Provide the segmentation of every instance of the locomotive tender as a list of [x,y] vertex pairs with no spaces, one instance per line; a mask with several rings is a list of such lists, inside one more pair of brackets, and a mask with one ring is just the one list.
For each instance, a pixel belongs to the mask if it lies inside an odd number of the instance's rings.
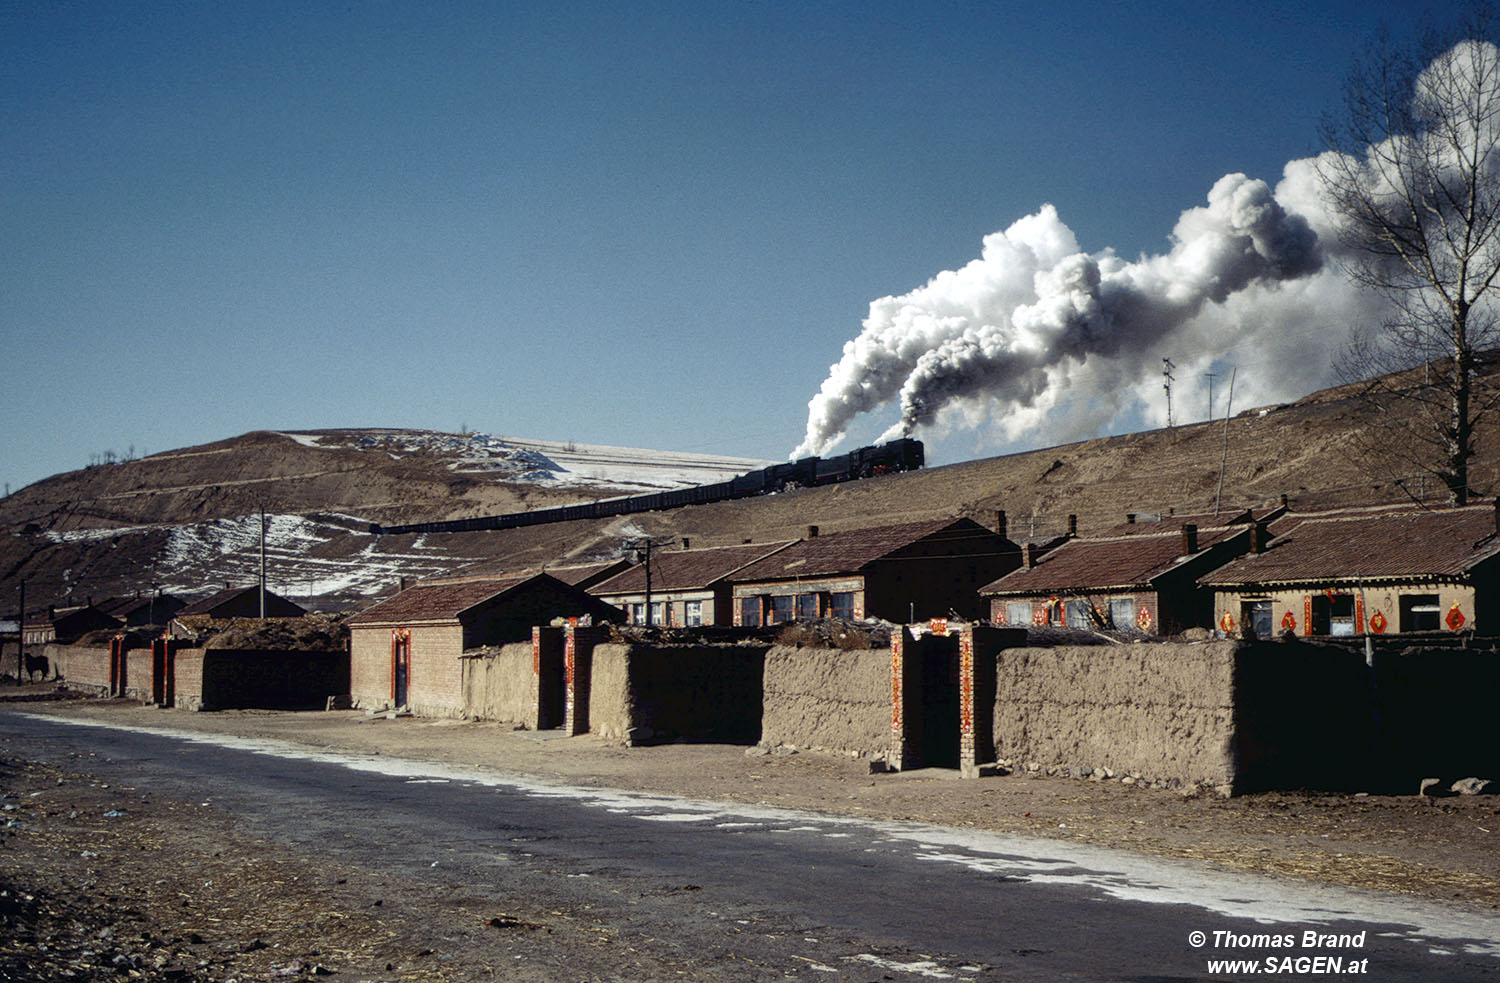
[[867,446],[832,458],[809,457],[748,472],[725,481],[648,494],[607,499],[573,505],[483,517],[386,526],[371,524],[368,532],[377,535],[460,532],[494,530],[580,519],[595,519],[749,497],[798,488],[854,480],[887,473],[920,469],[924,463],[924,446],[919,439],[901,438],[881,445]]

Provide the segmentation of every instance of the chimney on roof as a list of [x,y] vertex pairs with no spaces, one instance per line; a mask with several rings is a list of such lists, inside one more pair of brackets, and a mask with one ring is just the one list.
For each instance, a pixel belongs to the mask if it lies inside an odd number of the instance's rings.
[[[1257,521],[1252,525],[1250,544],[1252,553],[1259,554],[1264,552],[1268,538],[1268,530],[1264,521]],[[1497,521],[1500,521],[1500,508],[1497,508]]]
[[399,578],[398,585],[398,591],[403,592],[407,589],[407,578],[403,576]]
[[1285,493],[1280,494],[1280,505],[1284,508],[1288,507],[1289,503],[1289,496]]
[[1181,552],[1185,555],[1195,554],[1198,550],[1197,527],[1195,523],[1184,523],[1181,528],[1182,548]]
[[997,510],[995,514],[995,529],[998,535],[1002,537],[1006,537],[1008,533],[1008,524],[1007,515],[1005,510]]
[[1136,524],[1136,513],[1126,513],[1126,524]]
[[807,525],[807,539],[816,538],[819,534],[819,527],[816,525]]
[[1077,538],[1078,518],[1077,514],[1069,514],[1067,518],[1067,533],[1070,538]]
[[681,541],[681,549],[686,550],[690,548],[690,539],[687,537],[683,537]]
[[1026,568],[1035,568],[1037,560],[1035,546],[1030,542],[1023,543],[1023,563]]

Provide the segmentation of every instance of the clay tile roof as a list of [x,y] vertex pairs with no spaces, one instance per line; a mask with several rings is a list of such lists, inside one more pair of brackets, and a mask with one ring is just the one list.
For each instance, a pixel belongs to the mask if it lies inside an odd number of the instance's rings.
[[[683,590],[706,589],[752,563],[789,546],[790,541],[674,551],[653,552],[651,558],[652,590]],[[590,588],[590,592],[596,594],[631,594],[643,592],[645,588],[645,571],[642,563]]]
[[802,540],[737,572],[728,579],[737,583],[844,574],[862,570],[871,563],[927,538],[970,538],[976,535],[991,537],[1015,549],[1009,542],[969,519],[941,519],[929,521],[877,527],[827,534]]
[[514,588],[539,575],[524,575],[501,578],[468,580],[416,585],[365,609],[350,619],[349,624],[382,624],[390,622],[441,621],[456,619],[461,613],[478,604]]
[[1500,553],[1494,507],[1487,505],[1437,511],[1394,511],[1307,518],[1299,522],[1290,515],[1277,524],[1278,535],[1263,553],[1245,556],[1200,579],[1208,585],[1257,584],[1366,579],[1462,576],[1482,561]]
[[208,597],[192,603],[178,612],[178,616],[188,616],[209,612],[220,605],[250,591],[258,591],[258,587],[225,588]]
[[619,559],[591,563],[565,566],[545,567],[543,572],[571,586],[576,586],[599,574],[609,570],[623,562]]
[[980,589],[982,594],[1033,594],[1072,590],[1094,590],[1111,588],[1144,587],[1188,558],[1200,556],[1208,548],[1245,532],[1246,526],[1200,529],[1197,533],[1198,553],[1183,554],[1181,530],[1103,538],[1072,540],[1043,555],[1034,568],[1023,567]]

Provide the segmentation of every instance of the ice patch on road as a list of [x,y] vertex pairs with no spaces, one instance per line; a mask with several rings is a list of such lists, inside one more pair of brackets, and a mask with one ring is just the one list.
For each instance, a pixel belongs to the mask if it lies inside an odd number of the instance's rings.
[[872,845],[868,852],[904,852],[930,863],[951,865],[1005,880],[1088,888],[1105,897],[1134,902],[1192,906],[1226,917],[1275,924],[1317,925],[1353,921],[1400,928],[1383,934],[1435,949],[1455,949],[1476,955],[1500,957],[1500,918],[1484,912],[1367,891],[1284,881],[1091,845],[913,823],[834,817],[782,808],[572,786],[480,768],[365,754],[317,750],[288,741],[132,726],[46,714],[21,715],[58,724],[135,732],[287,759],[332,765],[414,781],[454,781],[486,787],[507,788],[537,797],[562,798],[647,821],[690,822],[718,820],[713,827],[732,832],[752,824],[780,834],[864,835]]

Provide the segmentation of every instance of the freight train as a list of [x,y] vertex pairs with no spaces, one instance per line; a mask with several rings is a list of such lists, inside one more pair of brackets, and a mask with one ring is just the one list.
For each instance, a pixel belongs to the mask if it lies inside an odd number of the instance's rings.
[[924,465],[924,447],[921,440],[902,438],[881,445],[869,446],[831,458],[810,457],[755,470],[721,482],[654,493],[509,514],[388,526],[370,525],[371,534],[438,533],[496,530],[579,519],[596,519],[743,498],[793,489],[860,479],[881,474],[919,469]]

